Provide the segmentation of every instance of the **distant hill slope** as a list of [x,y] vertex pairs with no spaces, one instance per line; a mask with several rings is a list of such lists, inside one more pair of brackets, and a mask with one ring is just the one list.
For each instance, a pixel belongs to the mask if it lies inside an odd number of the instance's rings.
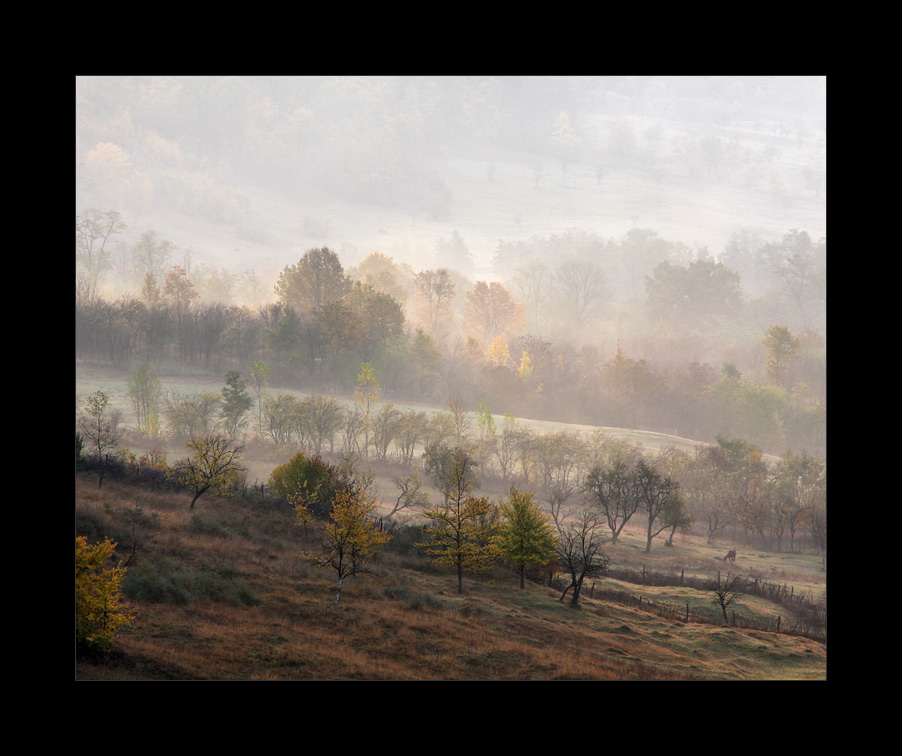
[[76,100],[76,213],[95,207],[121,211],[131,242],[149,228],[173,242],[180,257],[240,273],[250,268],[271,288],[279,272],[311,247],[327,245],[338,251],[346,268],[377,249],[417,268],[434,266],[435,240],[460,233],[476,263],[473,276],[492,276],[491,260],[499,240],[516,241],[577,228],[620,239],[630,228],[651,228],[665,238],[717,255],[733,232],[748,228],[772,239],[796,227],[818,238],[826,233],[826,114],[822,81],[775,77],[757,79],[704,77],[422,78],[255,79],[250,77],[80,77]]

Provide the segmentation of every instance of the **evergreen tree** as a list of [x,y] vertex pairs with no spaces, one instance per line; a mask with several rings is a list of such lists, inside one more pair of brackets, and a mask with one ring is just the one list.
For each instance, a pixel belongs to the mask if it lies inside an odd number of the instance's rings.
[[241,379],[239,371],[228,371],[226,378],[226,385],[222,392],[222,400],[220,408],[220,413],[225,425],[226,430],[229,436],[234,437],[247,424],[247,414],[253,405],[253,399],[247,390],[247,382]]

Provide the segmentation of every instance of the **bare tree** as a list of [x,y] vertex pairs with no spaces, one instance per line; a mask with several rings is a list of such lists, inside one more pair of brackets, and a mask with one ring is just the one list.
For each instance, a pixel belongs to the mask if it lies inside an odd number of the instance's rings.
[[396,477],[392,479],[399,490],[399,494],[395,504],[386,517],[390,518],[396,513],[404,509],[413,509],[418,510],[428,506],[429,501],[427,493],[422,490],[423,482],[418,470],[414,470],[410,476]]
[[592,503],[604,515],[614,543],[627,523],[637,511],[639,504],[638,490],[634,471],[628,463],[618,460],[606,468],[595,466],[586,477],[584,487]]
[[601,268],[595,263],[579,260],[567,259],[554,272],[554,290],[565,320],[563,324],[565,328],[577,330],[595,321],[599,320],[607,307],[611,296],[611,288]]
[[444,268],[436,270],[424,270],[417,274],[414,279],[420,320],[424,324],[426,331],[432,335],[437,342],[441,342],[447,333],[452,316],[451,307],[455,295],[456,287],[448,270]]
[[714,589],[713,590],[715,595],[714,601],[722,610],[725,622],[729,623],[727,612],[727,608],[736,602],[742,595],[739,589],[742,584],[742,578],[738,575],[728,574],[724,579],[719,572]]
[[119,427],[120,413],[116,410],[109,410],[109,399],[102,391],[98,391],[87,400],[85,411],[78,419],[78,425],[88,449],[96,460],[99,477],[99,487],[101,486],[110,452],[116,448],[122,436],[122,432]]
[[556,528],[560,532],[563,526],[565,516],[564,509],[564,505],[569,498],[575,493],[576,487],[569,482],[562,482],[551,486],[547,491],[547,495],[550,508],[551,515]]
[[560,529],[558,542],[555,550],[562,570],[570,577],[570,583],[559,598],[560,602],[572,588],[570,606],[574,608],[578,606],[582,588],[585,580],[603,575],[606,571],[608,560],[601,550],[603,539],[600,532],[602,524],[592,512],[584,510],[577,519]]
[[89,295],[94,295],[103,275],[113,265],[113,253],[110,247],[110,241],[113,236],[122,232],[126,227],[118,212],[112,210],[104,212],[94,209],[89,209],[82,216],[76,218],[76,265],[85,288]]
[[227,436],[216,434],[212,434],[189,440],[187,446],[195,452],[193,456],[179,461],[173,466],[172,476],[190,489],[193,496],[189,509],[193,511],[197,500],[208,491],[221,494],[225,494],[239,481],[244,470],[239,463],[244,451],[243,447],[237,444]]

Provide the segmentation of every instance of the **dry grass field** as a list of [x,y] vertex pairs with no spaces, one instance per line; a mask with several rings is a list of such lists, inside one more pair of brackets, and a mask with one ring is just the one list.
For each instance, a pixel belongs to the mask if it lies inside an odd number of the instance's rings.
[[[514,574],[501,566],[487,575],[465,577],[463,596],[456,593],[455,577],[424,562],[410,543],[394,543],[374,560],[372,574],[348,579],[337,605],[335,575],[312,566],[303,553],[317,548],[317,532],[304,533],[288,511],[204,496],[193,514],[188,511],[188,498],[179,492],[154,492],[107,480],[99,488],[94,476],[79,473],[75,479],[76,529],[91,542],[107,537],[119,542],[119,556],[130,560],[124,590],[138,617],[120,635],[109,659],[76,659],[75,679],[79,680],[826,680],[826,644],[801,637],[713,625],[667,621],[654,614],[585,595],[577,611],[559,600],[560,591],[531,581],[521,590]],[[636,533],[610,552],[612,565],[684,560],[694,570],[704,571],[716,566],[716,551],[697,543],[640,554]],[[682,602],[687,591],[630,586],[651,596],[666,590]],[[778,607],[756,606],[743,596],[743,611],[781,611]],[[787,569],[786,575],[803,577],[805,559]],[[710,603],[707,593],[693,599]]]

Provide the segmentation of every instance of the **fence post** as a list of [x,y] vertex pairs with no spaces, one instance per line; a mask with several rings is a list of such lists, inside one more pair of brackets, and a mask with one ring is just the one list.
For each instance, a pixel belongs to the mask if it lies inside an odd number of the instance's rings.
[[689,618],[689,604],[687,601],[686,608],[686,618],[685,620],[688,624]]
[[680,585],[683,586],[684,582],[684,568],[681,569],[681,574]]
[[778,634],[780,632],[781,624],[781,617],[778,613],[777,618],[777,630]]

